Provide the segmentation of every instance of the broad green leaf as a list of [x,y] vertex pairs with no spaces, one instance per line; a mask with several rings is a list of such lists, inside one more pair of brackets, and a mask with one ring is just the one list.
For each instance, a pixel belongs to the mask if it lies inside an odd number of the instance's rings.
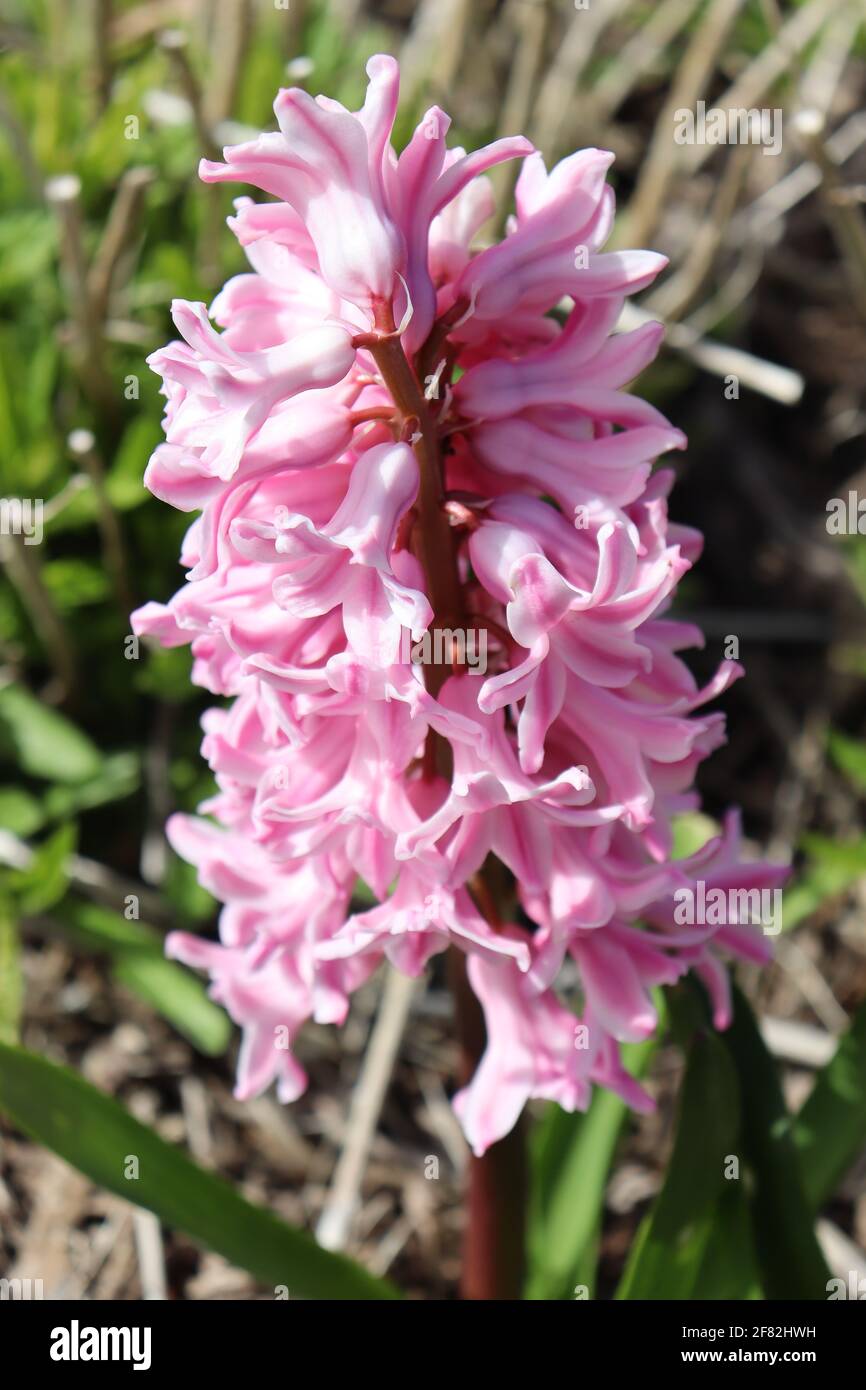
[[16,835],[25,838],[33,834],[41,828],[45,820],[45,812],[37,799],[32,794],[21,788],[13,786],[2,786],[0,790],[0,828],[10,831]]
[[815,1211],[832,1196],[845,1173],[866,1145],[866,1002],[857,1012],[847,1033],[842,1037],[835,1055],[818,1076],[812,1091],[796,1117],[793,1129],[794,1142],[800,1158],[800,1169],[807,1199]]
[[87,950],[112,954],[126,950],[150,949],[155,953],[162,953],[163,937],[154,927],[138,920],[129,920],[124,915],[95,903],[71,901],[62,906],[53,916],[70,936]]
[[0,894],[0,1042],[14,1044],[18,1042],[23,998],[23,985],[21,969],[18,925],[11,902],[4,894]]
[[54,782],[74,783],[96,776],[103,760],[100,752],[87,736],[59,712],[41,703],[21,685],[11,684],[0,690],[0,724],[23,770],[31,775]]
[[55,219],[45,210],[24,209],[5,212],[0,219],[0,293],[7,293],[11,290],[23,291],[28,284],[49,272],[57,241],[57,229]]
[[[287,1225],[265,1209],[249,1203],[224,1180],[203,1169],[134,1118],[124,1108],[71,1071],[23,1049],[0,1045],[0,1108],[24,1132],[53,1151],[100,1186],[155,1213],[168,1227],[183,1230],[200,1244],[219,1253],[233,1265],[244,1268],[265,1286],[287,1285],[290,1295],[316,1299],[381,1299],[399,1296],[391,1284],[372,1276],[348,1258],[321,1249],[310,1236]],[[137,1159],[138,1178],[125,1178],[131,1156]]]
[[137,507],[147,500],[148,494],[142,483],[143,474],[149,458],[160,436],[159,425],[145,414],[139,414],[130,423],[114,456],[112,466],[106,478],[106,493],[112,506],[121,511]]
[[[13,407],[13,390],[9,372],[5,364],[2,339],[0,339],[0,436],[5,442],[4,451],[14,453],[15,447],[19,442],[19,429],[15,411]],[[4,482],[3,491],[13,495],[21,490],[16,487],[16,480],[14,473],[11,482]]]
[[146,951],[125,951],[116,957],[113,971],[115,978],[153,1007],[202,1052],[211,1055],[220,1055],[226,1050],[233,1028],[227,1014],[209,998],[202,982],[181,966],[161,955]]
[[69,884],[68,861],[76,846],[77,830],[74,822],[60,827],[34,849],[32,859],[26,869],[10,871],[8,881],[16,900],[18,910],[23,915],[35,915],[46,911],[60,902],[65,895]]
[[204,922],[213,918],[218,906],[216,899],[199,883],[196,869],[173,853],[169,857],[167,870],[162,887],[163,894],[173,909],[177,911],[179,916],[189,921]]
[[641,1227],[616,1294],[617,1299],[688,1299],[694,1297],[714,1224],[716,1210],[726,1184],[725,1167],[730,1155],[736,1152],[739,1118],[738,1086],[733,1067],[722,1043],[712,1032],[701,1030],[695,1034],[688,1048],[686,1071],[679,1099],[676,1139],[661,1193]]
[[762,1295],[754,1238],[751,1209],[742,1180],[727,1179],[722,1194],[713,1212],[711,1229],[692,1295],[695,1300],[759,1300]]
[[[750,1202],[746,1191],[747,1179],[741,1170],[739,1156],[733,1153],[726,1156],[722,1189],[709,1221],[709,1230],[691,1296],[694,1300],[754,1300],[762,1297]],[[691,1035],[709,1025],[709,1011],[697,988],[671,992],[672,1013],[680,1044],[687,1049]]]
[[742,992],[734,987],[734,1024],[721,1036],[731,1055],[739,1077],[743,1117],[742,1146],[755,1183],[751,1201],[756,1248],[765,1295],[772,1299],[825,1299],[829,1274],[815,1236],[812,1209],[807,1199],[793,1138],[791,1118],[786,1109],[775,1065],[764,1043],[750,1007]]
[[866,837],[851,841],[835,841],[815,834],[803,837],[802,844],[808,855],[807,865],[791,888],[785,891],[783,902],[783,928],[788,931],[815,912],[824,902],[843,893],[866,874]]
[[813,915],[825,902],[840,895],[860,876],[859,872],[855,875],[818,865],[805,868],[792,886],[784,892],[782,910],[782,931],[788,932]]
[[[552,1103],[534,1133],[531,1154],[532,1199],[529,1224],[529,1268],[525,1296],[533,1301],[571,1298],[575,1285],[585,1285],[592,1297],[596,1280],[597,1251],[605,1191],[613,1158],[628,1109],[623,1101],[613,1093],[597,1087],[587,1113],[568,1114]],[[638,1078],[645,1073],[656,1044],[651,1042],[623,1047],[623,1058],[628,1070]]]
[[225,1050],[231,1037],[232,1025],[225,1011],[210,999],[202,981],[183,966],[164,957],[162,936],[150,926],[93,904],[71,903],[63,906],[54,916],[82,948],[111,955],[114,977],[161,1014],[200,1051],[209,1055],[221,1055]]
[[137,754],[125,752],[105,756],[97,774],[81,783],[51,787],[45,795],[44,804],[47,815],[53,818],[63,818],[128,797],[137,789],[140,781],[140,760]]
[[837,840],[814,834],[803,835],[801,843],[811,861],[832,868],[847,872],[852,878],[866,875],[866,835],[852,840]]
[[[30,433],[36,437],[44,430],[45,422],[52,417],[54,396],[57,388],[58,368],[60,361],[59,343],[50,337],[37,344],[28,363],[28,388],[24,395],[23,404],[25,408],[27,426]],[[39,442],[46,447],[50,458],[61,441],[43,437]]]

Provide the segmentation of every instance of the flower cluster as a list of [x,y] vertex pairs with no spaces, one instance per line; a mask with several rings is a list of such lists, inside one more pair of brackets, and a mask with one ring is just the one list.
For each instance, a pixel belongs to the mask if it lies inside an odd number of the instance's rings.
[[[695,768],[723,739],[722,716],[702,709],[741,672],[731,661],[700,690],[678,653],[701,642],[698,630],[664,616],[677,582],[699,553],[700,536],[667,520],[671,473],[651,465],[686,440],[655,408],[622,390],[656,355],[660,326],[614,333],[626,296],[652,282],[665,260],[652,252],[603,252],[613,219],[609,153],[589,148],[549,170],[525,138],[503,139],[473,154],[447,147],[448,116],[430,109],[398,158],[390,141],[398,94],[397,63],[382,55],[369,61],[367,99],[358,113],[298,90],[281,90],[274,107],[280,128],[201,166],[205,181],[243,180],[277,201],[238,200],[231,223],[252,268],[226,284],[212,305],[174,303],[178,339],[149,359],[164,381],[166,436],[145,473],[150,491],[180,510],[197,512],[182,550],[189,581],[167,605],[149,603],[134,615],[135,630],[171,645],[192,642],[194,681],[232,702],[205,715],[203,751],[219,788],[197,817],[173,816],[167,833],[223,905],[219,943],[174,933],[168,950],[211,975],[213,993],[243,1029],[237,1095],[248,1098],[275,1081],[282,1100],[295,1099],[306,1080],[290,1044],[306,1019],[341,1024],[353,993],[385,959],[413,976],[448,946],[466,954],[469,981],[484,1010],[488,1049],[455,1107],[476,1153],[507,1133],[530,1096],[584,1109],[596,1084],[612,1088],[639,1110],[652,1102],[621,1064],[619,1044],[647,1037],[657,1025],[652,990],[694,969],[709,987],[719,1027],[730,1018],[724,956],[765,959],[766,941],[747,922],[678,926],[674,894],[702,880],[733,889],[777,884],[779,870],[741,861],[737,819],[692,859],[672,859],[672,817],[695,806]],[[407,644],[434,630],[485,633],[487,671],[470,670],[454,642],[446,666],[407,661]],[[494,208],[486,168],[515,157],[523,160],[506,237],[480,251],[473,244]],[[491,907],[490,856],[507,868],[512,900]],[[352,912],[359,877],[379,905]]]

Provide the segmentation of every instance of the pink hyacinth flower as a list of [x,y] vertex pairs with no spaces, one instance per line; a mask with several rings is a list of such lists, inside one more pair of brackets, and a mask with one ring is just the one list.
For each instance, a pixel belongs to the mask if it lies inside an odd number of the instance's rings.
[[[678,581],[700,554],[700,536],[668,521],[666,498],[673,478],[655,460],[686,441],[659,411],[624,389],[659,350],[660,325],[616,333],[624,299],[650,282],[666,262],[649,251],[605,252],[614,214],[607,151],[581,150],[550,169],[522,136],[470,153],[447,147],[448,116],[430,109],[399,157],[390,144],[399,91],[397,63],[383,55],[369,61],[367,98],[359,112],[293,89],[276,97],[277,129],[202,165],[203,179],[247,182],[276,201],[238,200],[230,225],[250,261],[211,305],[174,304],[179,339],[150,358],[165,383],[165,438],[147,467],[146,485],[170,506],[196,512],[181,553],[188,580],[168,603],[148,603],[134,615],[135,631],[168,645],[192,644],[194,681],[232,702],[205,714],[203,750],[217,785],[197,817],[172,817],[170,841],[222,903],[219,942],[173,933],[168,951],[210,975],[213,993],[243,1030],[236,1094],[248,1098],[272,1084],[290,1101],[307,1082],[294,1046],[306,1020],[342,1024],[353,994],[384,961],[414,977],[450,951],[485,1017],[486,1047],[454,1107],[476,1154],[504,1137],[533,1098],[585,1110],[595,1086],[611,1088],[638,1110],[653,1103],[621,1063],[620,1044],[649,1037],[658,1025],[652,992],[694,970],[710,991],[717,1027],[730,1022],[727,959],[765,960],[768,940],[750,920],[680,922],[676,896],[707,882],[726,889],[777,888],[784,872],[743,858],[736,818],[696,856],[673,859],[673,818],[696,805],[695,771],[723,737],[723,716],[701,709],[742,673],[731,661],[701,690],[680,655],[702,636],[669,614]],[[523,160],[506,237],[481,250],[473,239],[494,208],[485,170],[511,157]],[[377,899],[363,911],[352,900],[360,877]]]

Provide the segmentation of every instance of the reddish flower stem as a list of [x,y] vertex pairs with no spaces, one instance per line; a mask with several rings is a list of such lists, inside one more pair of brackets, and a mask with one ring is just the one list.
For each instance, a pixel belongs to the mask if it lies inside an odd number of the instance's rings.
[[[461,1297],[466,1300],[506,1301],[520,1299],[523,1284],[526,1208],[527,1204],[527,1166],[525,1138],[522,1118],[511,1132],[479,1157],[472,1155],[469,1165],[461,1283]],[[462,1086],[470,1081],[487,1043],[482,1010],[467,978],[465,954],[456,947],[450,947],[448,964],[460,1047],[459,1080]]]
[[[447,628],[458,621],[462,607],[453,533],[444,506],[442,469],[437,430],[427,402],[395,331],[390,311],[383,312],[380,335],[364,335],[369,340],[364,344],[373,357],[403,421],[417,420],[413,447],[419,463],[420,482],[417,506],[418,522],[413,531],[413,544],[424,571],[436,622]],[[433,695],[437,694],[448,674],[448,668],[433,666],[429,672],[429,684]]]
[[[395,404],[401,426],[410,427],[420,475],[416,522],[411,531],[412,544],[424,570],[435,622],[449,628],[460,621],[465,609],[458,570],[454,530],[445,503],[442,460],[437,426],[416,375],[405,354],[389,306],[380,306],[376,319],[377,332],[362,335],[357,343],[371,353]],[[520,1121],[511,1133],[481,1156],[470,1158],[461,1294],[469,1300],[504,1300],[520,1298],[523,1277],[526,1194],[526,1150]],[[449,953],[449,971],[455,1005],[455,1018],[460,1050],[459,1084],[468,1084],[487,1045],[483,1013],[468,980],[464,953],[452,947]],[[450,776],[450,746],[431,730],[425,747],[424,774]],[[495,929],[501,925],[493,885],[481,871],[474,885],[476,900]],[[445,338],[445,325],[438,325],[418,356],[419,370],[429,365]],[[428,686],[435,696],[449,673],[448,667],[433,666],[428,671]],[[408,433],[408,428],[399,428],[399,438]]]

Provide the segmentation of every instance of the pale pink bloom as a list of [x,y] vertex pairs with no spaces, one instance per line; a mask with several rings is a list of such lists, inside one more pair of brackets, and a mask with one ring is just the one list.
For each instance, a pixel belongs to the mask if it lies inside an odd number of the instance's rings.
[[474,1153],[480,1154],[510,1131],[529,1099],[552,1100],[568,1111],[587,1109],[593,1082],[618,1092],[634,1110],[652,1110],[652,1098],[621,1068],[616,1043],[588,1005],[581,1020],[551,990],[535,993],[515,966],[506,962],[490,962],[476,955],[470,958],[468,970],[470,982],[483,1007],[488,1045],[470,1085],[455,1096],[454,1106]]
[[220,499],[221,516],[236,495],[235,488],[266,477],[270,473],[289,469],[312,468],[328,463],[350,445],[352,432],[349,407],[336,399],[322,400],[318,393],[311,392],[298,397],[272,413],[248,443],[232,476],[233,488],[227,489],[223,480],[216,472],[204,446],[176,443],[160,444],[154,452],[145,472],[145,483],[154,495],[183,511],[200,509],[213,499]]
[[664,603],[687,566],[673,547],[644,563],[639,560],[636,540],[624,523],[606,523],[592,537],[597,549],[597,563],[584,572],[586,586],[568,581],[545,554],[542,541],[508,522],[482,522],[469,545],[474,572],[489,593],[504,603],[508,628],[517,643],[530,654],[516,666],[487,680],[479,693],[478,704],[486,713],[524,699],[517,732],[522,765],[527,771],[538,771],[543,763],[547,731],[562,711],[572,675],[602,687],[623,688],[652,667],[652,653],[635,638],[635,631]]
[[524,163],[515,191],[517,213],[504,240],[470,260],[455,287],[455,298],[468,298],[478,320],[501,320],[513,313],[545,313],[567,294],[578,300],[630,295],[647,286],[667,263],[663,256],[643,251],[599,253],[613,226],[613,196],[605,177],[614,157],[610,152],[590,149],[566,157],[548,173],[540,153],[532,154]]
[[311,329],[301,337],[279,346],[240,352],[231,346],[231,333],[218,334],[210,325],[205,305],[176,300],[172,310],[175,323],[184,340],[154,354],[147,360],[174,388],[167,414],[172,442],[201,450],[200,458],[212,475],[223,481],[235,475],[245,449],[277,405],[302,392],[333,385],[347,375],[355,359],[350,330],[336,325]]
[[401,872],[395,893],[383,904],[351,917],[319,952],[323,959],[340,959],[374,951],[385,954],[397,968],[412,976],[420,974],[432,955],[444,950],[453,943],[475,955],[492,960],[506,958],[515,962],[521,971],[528,970],[531,956],[528,944],[493,930],[480,914],[465,889],[453,892],[438,885],[433,886],[416,877],[409,869]]
[[395,59],[379,54],[366,64],[370,83],[363,109],[350,114],[338,102],[296,89],[281,91],[274,105],[280,131],[225,150],[226,165],[203,160],[200,175],[207,181],[240,180],[275,195],[292,209],[291,244],[310,260],[298,222],[307,233],[323,282],[343,299],[365,309],[389,302],[402,292],[401,315],[410,308],[419,320],[411,331],[418,345],[424,340],[435,316],[436,298],[427,263],[427,241],[431,222],[476,176],[499,161],[530,153],[532,145],[521,137],[500,141],[471,155],[446,150],[445,138],[451,120],[436,107],[428,112],[398,160],[389,142],[398,98],[398,71]]
[[490,420],[514,416],[531,407],[571,405],[591,416],[609,420],[605,407],[634,403],[617,401],[606,393],[619,389],[639,374],[655,357],[663,335],[662,325],[653,321],[633,331],[611,336],[621,313],[623,298],[615,297],[592,300],[574,307],[560,334],[542,348],[521,358],[494,358],[477,362],[457,383],[454,390],[455,406],[468,419]]
[[[147,466],[147,487],[193,519],[181,549],[187,580],[168,603],[148,603],[133,616],[134,631],[167,645],[192,644],[194,682],[232,702],[204,714],[202,751],[216,782],[198,817],[173,816],[168,837],[222,904],[219,943],[175,932],[168,951],[210,974],[213,993],[243,1029],[237,1095],[247,1098],[274,1082],[285,1101],[306,1085],[293,1047],[306,1020],[342,1024],[353,992],[385,961],[414,976],[449,946],[463,952],[487,1023],[487,1051],[454,1105],[477,1154],[504,1135],[533,1097],[581,1110],[601,1085],[641,1110],[653,1102],[622,1066],[619,1047],[656,1031],[653,992],[693,969],[707,984],[719,1028],[731,1018],[725,959],[765,960],[768,938],[745,920],[680,922],[676,896],[703,883],[729,889],[776,888],[785,871],[744,861],[736,817],[696,856],[673,859],[673,817],[697,807],[696,769],[724,738],[722,715],[702,709],[742,673],[727,661],[701,690],[680,654],[704,639],[668,612],[679,579],[700,554],[700,535],[667,519],[671,470],[652,470],[658,455],[686,441],[659,411],[624,389],[658,351],[660,326],[615,334],[625,297],[654,279],[665,259],[648,252],[603,252],[614,216],[607,151],[581,150],[550,169],[522,136],[498,141],[475,154],[447,148],[448,116],[432,107],[398,158],[391,144],[399,75],[393,58],[371,59],[367,97],[360,112],[292,89],[276,98],[278,128],[202,167],[206,180],[244,179],[279,201],[238,200],[229,222],[250,263],[209,306],[175,302],[178,340],[150,358],[163,380],[166,437]],[[525,156],[506,238],[480,251],[474,240],[494,209],[486,168]],[[491,854],[513,875],[521,925],[488,920],[475,879]],[[413,661],[411,646],[449,631],[445,671]],[[455,631],[484,635],[484,670],[454,657]],[[429,549],[426,528],[442,507],[451,526]],[[377,900],[364,911],[352,903],[359,877]],[[404,411],[406,372],[426,404]],[[450,577],[447,605],[436,585],[442,566]],[[393,399],[395,351],[405,376]]]
[[[785,867],[742,858],[742,837],[739,813],[733,809],[726,817],[722,834],[710,840],[695,854],[679,865],[687,880],[683,886],[697,894],[698,880],[704,884],[704,893],[720,889],[731,896],[725,910],[726,922],[707,928],[704,942],[684,946],[683,953],[685,960],[703,980],[712,1001],[715,1026],[721,1029],[728,1027],[733,1017],[730,980],[723,963],[728,957],[764,966],[772,957],[771,939],[761,929],[770,923],[756,924],[748,915],[741,921],[739,915],[742,890],[748,895],[774,893],[781,889],[789,874]],[[686,929],[676,923],[676,901],[671,893],[647,906],[645,917],[652,925],[661,928],[668,938],[685,935]]]
[[398,86],[397,62],[381,54],[368,62],[370,81],[366,103],[359,113],[350,113],[337,102],[323,97],[314,99],[301,89],[281,90],[274,105],[280,133],[260,135],[255,141],[227,148],[225,165],[203,160],[200,171],[204,181],[241,181],[257,187],[288,204],[307,231],[324,282],[340,296],[357,304],[390,300],[398,286],[398,273],[406,258],[403,238],[387,212],[384,185],[388,144],[397,104]]
[[433,324],[437,308],[437,284],[453,281],[458,271],[468,262],[470,239],[493,210],[487,186],[476,177],[499,162],[531,153],[532,145],[523,137],[504,138],[468,155],[460,148],[447,150],[446,139],[451,119],[436,106],[426,113],[399,159],[392,165],[386,182],[390,211],[404,234],[406,249],[405,277],[412,314],[404,338],[409,353],[423,344]]
[[491,491],[513,490],[515,484],[536,489],[552,497],[568,515],[580,521],[600,502],[612,507],[624,507],[640,498],[650,474],[653,459],[660,453],[686,444],[681,432],[670,427],[655,409],[631,396],[617,395],[616,404],[607,407],[603,424],[593,419],[591,413],[568,405],[553,407],[534,407],[507,419],[478,422],[467,435],[467,442]]
[[352,469],[344,499],[325,527],[316,528],[303,513],[290,514],[273,525],[234,520],[231,533],[236,548],[249,559],[277,562],[284,572],[273,583],[273,595],[279,606],[296,618],[317,618],[340,606],[349,647],[376,668],[395,661],[403,626],[419,637],[432,622],[433,613],[423,592],[399,579],[390,561],[398,526],[418,492],[418,463],[409,445],[399,443],[367,449]]

